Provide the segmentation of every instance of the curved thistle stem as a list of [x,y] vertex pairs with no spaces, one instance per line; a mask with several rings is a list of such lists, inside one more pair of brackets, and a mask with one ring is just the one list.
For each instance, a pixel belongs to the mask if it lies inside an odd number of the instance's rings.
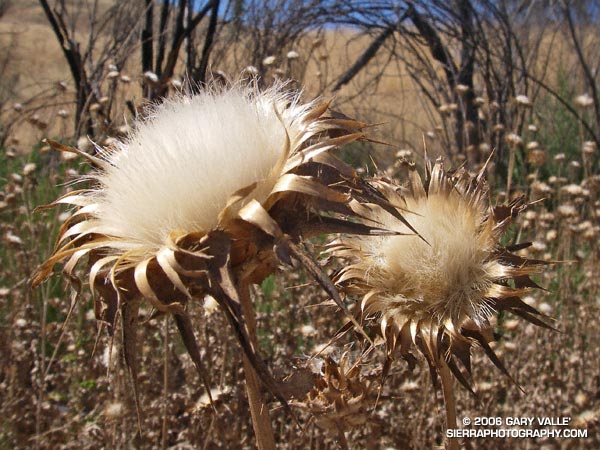
[[[275,444],[270,416],[268,407],[261,393],[261,383],[249,359],[244,354],[243,361],[246,383],[246,387],[252,420],[257,446],[259,450],[275,450]],[[256,320],[250,296],[249,286],[246,281],[239,281],[239,296],[248,333],[251,343],[254,348],[258,348],[258,344],[256,332]]]
[[[457,429],[456,403],[454,395],[452,374],[446,362],[442,356],[438,361],[438,372],[441,378],[444,401],[446,416],[446,429]],[[450,438],[447,442],[447,450],[459,450],[459,445],[458,440],[455,438]]]

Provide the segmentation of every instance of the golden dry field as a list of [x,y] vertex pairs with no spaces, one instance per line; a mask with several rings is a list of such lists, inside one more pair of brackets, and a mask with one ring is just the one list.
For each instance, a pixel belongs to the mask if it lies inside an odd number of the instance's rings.
[[[159,22],[163,2],[64,1],[48,2],[80,58],[88,85],[78,85],[39,0],[4,1],[0,5],[0,449],[427,449],[600,449],[600,272],[599,43],[598,22],[565,22],[569,9],[540,18],[534,1],[522,17],[485,16],[487,2],[456,1],[481,6],[477,30],[452,28],[460,14],[427,13],[427,3],[397,6],[411,21],[399,22],[370,60],[346,84],[333,88],[392,21],[392,15],[375,16],[384,23],[377,29],[368,10],[309,29],[294,11],[294,0],[273,8],[256,1],[222,2],[208,62],[208,76],[188,83],[210,32],[209,13],[171,56],[178,1],[173,1],[164,29]],[[201,107],[225,112],[215,120],[208,112],[199,113],[199,132],[159,125],[164,110],[150,105],[204,89],[201,81],[211,79],[212,89],[243,77],[233,92],[248,83],[272,90],[263,97],[254,91],[238,102],[266,102],[264,141],[250,139],[254,124],[236,141],[244,116],[228,104],[220,107],[220,94],[199,94]],[[186,140],[214,142],[215,153],[234,141],[236,151],[279,152],[277,133],[288,153],[251,185],[252,158],[236,172],[236,155],[214,170],[198,158],[160,166],[161,157]],[[141,242],[160,212],[174,210],[172,217],[201,216],[193,202],[199,189],[219,216],[193,230],[171,223],[163,244]],[[151,71],[141,69],[147,4],[154,4],[154,60],[164,30],[166,61],[173,56],[172,76],[166,63]],[[108,193],[120,175],[119,190],[131,197],[118,207],[142,212],[132,221],[110,218]],[[118,153],[135,147],[141,141],[139,167],[122,168]],[[212,190],[226,176],[232,186],[221,201]],[[172,123],[185,123],[186,109],[174,100]],[[440,36],[445,53],[434,55],[431,35]],[[302,103],[321,98],[304,109],[289,106],[290,98]],[[464,44],[469,31],[487,39]],[[468,55],[474,56],[474,74],[466,76]],[[452,438],[455,430],[472,430],[475,435]],[[301,88],[299,99],[277,91]],[[178,165],[187,183],[168,172]],[[268,12],[284,18],[262,23]],[[40,208],[65,195],[63,204]],[[77,147],[77,152],[60,151],[60,145]],[[329,111],[314,106],[331,100]]]

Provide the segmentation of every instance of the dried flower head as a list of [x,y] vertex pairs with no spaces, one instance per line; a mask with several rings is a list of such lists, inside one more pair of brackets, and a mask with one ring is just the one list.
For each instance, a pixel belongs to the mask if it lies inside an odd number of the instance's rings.
[[460,84],[456,85],[455,89],[457,93],[457,94],[462,95],[466,94],[470,89],[468,85],[463,84]]
[[274,64],[276,60],[276,57],[271,55],[264,58],[262,62],[264,66],[269,66]]
[[371,411],[375,404],[377,397],[377,387],[375,382],[362,374],[359,362],[350,366],[347,352],[345,353],[338,363],[329,357],[325,360],[320,373],[314,376],[314,387],[308,392],[303,400],[294,402],[294,406],[309,411],[318,426],[324,429],[332,436],[341,436],[345,431],[350,431],[367,423],[371,417]]
[[252,65],[250,65],[243,69],[242,73],[252,76],[255,76],[259,74],[259,71],[257,67]]
[[455,103],[450,103],[446,104],[443,104],[439,106],[438,111],[443,114],[450,114],[454,112],[458,109],[458,105]]
[[538,287],[529,276],[539,271],[543,263],[516,255],[513,251],[526,248],[528,244],[504,247],[499,240],[514,218],[525,206],[524,199],[519,198],[507,205],[491,207],[488,189],[482,171],[473,178],[464,168],[452,173],[445,171],[441,161],[432,166],[428,162],[425,183],[421,179],[413,164],[409,165],[409,187],[405,190],[382,180],[376,185],[395,206],[406,213],[405,218],[420,234],[413,234],[408,227],[382,215],[380,219],[388,227],[408,235],[372,237],[361,236],[344,238],[334,243],[332,251],[354,262],[343,268],[337,280],[349,291],[363,295],[361,309],[364,317],[376,319],[386,340],[390,358],[396,349],[410,362],[413,358],[411,351],[414,346],[425,356],[434,374],[445,364],[466,388],[470,385],[458,362],[470,373],[470,350],[474,343],[481,345],[492,362],[506,374],[506,369],[488,343],[494,338],[490,319],[497,311],[509,311],[535,324],[546,325],[540,318],[542,314],[519,299],[530,288]]
[[527,160],[532,166],[537,167],[541,167],[545,164],[547,159],[547,155],[546,151],[538,148],[532,150],[527,153]]
[[61,228],[55,253],[42,265],[33,281],[34,286],[48,277],[56,263],[65,260],[64,271],[72,280],[77,262],[88,256],[89,288],[98,295],[95,306],[96,317],[113,328],[120,309],[125,333],[125,355],[131,368],[135,352],[135,331],[140,300],[145,298],[158,313],[172,313],[189,353],[201,373],[201,361],[186,304],[194,298],[200,302],[207,294],[216,299],[234,328],[248,357],[264,380],[269,380],[264,365],[249,342],[240,306],[241,286],[260,281],[282,264],[300,263],[308,269],[342,308],[342,303],[332,283],[301,246],[301,237],[313,233],[346,231],[369,232],[369,227],[320,214],[325,211],[357,216],[351,193],[364,191],[356,172],[329,153],[332,149],[362,137],[363,124],[352,120],[327,117],[328,104],[300,103],[299,94],[286,92],[281,84],[262,92],[238,85],[231,88],[208,90],[193,97],[181,96],[160,106],[123,141],[115,141],[111,148],[99,149],[99,158],[52,142],[56,149],[81,155],[94,163],[98,169],[89,177],[94,185],[90,188],[69,193],[50,205],[67,204],[76,208]]
[[574,102],[577,106],[584,108],[587,108],[593,105],[594,101],[592,97],[587,93],[585,93],[575,97]]
[[143,73],[143,78],[147,81],[151,83],[155,84],[159,82],[159,78],[158,75],[151,71],[147,71]]
[[524,95],[520,94],[522,95],[518,95],[515,97],[515,101],[518,106],[527,107],[531,107],[532,103],[528,96]]
[[561,187],[561,191],[565,192],[570,195],[574,196],[578,196],[582,195],[583,191],[583,188],[579,185],[572,183],[571,184]]
[[596,152],[597,148],[596,142],[592,141],[585,141],[582,145],[582,150],[583,154],[588,156],[592,155]]
[[517,134],[513,132],[507,134],[505,138],[507,143],[514,148],[523,144],[523,139]]

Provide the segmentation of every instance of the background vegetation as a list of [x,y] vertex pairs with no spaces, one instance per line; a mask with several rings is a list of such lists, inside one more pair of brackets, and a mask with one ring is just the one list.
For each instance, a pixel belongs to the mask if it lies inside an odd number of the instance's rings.
[[[196,328],[213,386],[214,411],[190,361],[167,319],[151,319],[142,330],[142,436],[136,438],[136,420],[130,382],[119,352],[120,336],[111,337],[95,323],[89,291],[74,306],[69,287],[56,277],[35,292],[28,287],[32,271],[51,252],[63,211],[33,211],[73,187],[68,182],[89,169],[80,162],[51,151],[40,142],[46,136],[93,153],[92,141],[104,145],[125,134],[135,119],[144,116],[148,103],[173,94],[189,81],[193,90],[210,80],[219,83],[246,75],[267,86],[279,77],[305,89],[305,98],[335,95],[333,107],[344,114],[374,124],[369,136],[390,145],[362,144],[342,150],[345,158],[361,169],[400,176],[399,157],[423,161],[423,149],[476,171],[495,149],[488,175],[498,202],[524,193],[533,202],[510,238],[534,243],[526,252],[539,259],[568,261],[551,267],[537,281],[549,291],[533,293],[526,301],[555,318],[556,333],[501,316],[497,318],[498,350],[524,394],[479,354],[475,355],[474,380],[478,398],[459,390],[459,416],[568,416],[573,426],[588,429],[588,438],[576,440],[472,440],[466,448],[596,448],[600,446],[600,248],[600,173],[598,162],[600,124],[598,3],[591,1],[568,2],[455,0],[451,1],[246,0],[22,1],[1,0],[0,5],[0,305],[0,448],[251,448],[254,441],[243,385],[239,349],[221,314],[208,302],[195,308]],[[257,291],[261,352],[276,376],[300,387],[310,372],[355,356],[351,345],[340,339],[314,360],[308,358],[326,345],[344,321],[300,272],[287,272],[283,277],[267,279]],[[377,402],[377,389],[364,399],[361,423],[346,434],[349,448],[428,449],[443,443],[443,407],[423,361],[411,370],[401,359],[394,364]],[[288,449],[338,449],[337,437],[309,417],[299,397],[297,410],[303,430],[273,403],[279,446]],[[377,385],[382,355],[373,353],[361,369]]]

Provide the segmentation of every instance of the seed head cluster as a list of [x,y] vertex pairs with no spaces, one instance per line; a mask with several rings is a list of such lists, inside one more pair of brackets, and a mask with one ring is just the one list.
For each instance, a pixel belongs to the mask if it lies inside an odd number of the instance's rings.
[[[377,324],[391,358],[397,349],[410,362],[414,348],[424,355],[434,374],[448,369],[470,390],[471,347],[478,343],[497,367],[509,374],[489,344],[493,337],[491,318],[498,311],[508,311],[538,325],[546,326],[543,315],[520,298],[537,285],[531,278],[545,263],[516,254],[528,245],[505,246],[500,242],[509,225],[526,205],[523,197],[493,208],[483,170],[473,176],[463,168],[449,173],[441,162],[427,162],[424,181],[413,164],[401,163],[409,177],[405,187],[383,178],[366,180],[330,152],[340,146],[363,138],[365,124],[327,112],[329,104],[301,103],[299,93],[290,93],[280,84],[262,91],[250,86],[208,89],[194,96],[181,95],[158,106],[125,137],[97,150],[97,157],[53,143],[58,149],[84,156],[97,167],[81,180],[92,182],[90,188],[70,192],[49,206],[64,204],[74,207],[61,228],[56,249],[34,277],[34,285],[44,281],[60,261],[70,279],[76,279],[75,266],[86,260],[90,288],[95,294],[95,316],[113,330],[120,318],[125,358],[136,381],[137,331],[141,301],[147,301],[157,313],[173,314],[179,332],[201,378],[206,376],[188,305],[193,301],[204,304],[205,318],[220,308],[233,328],[243,351],[267,389],[287,407],[285,397],[257,352],[248,318],[249,284],[258,283],[282,265],[302,265],[368,340],[372,340],[341,300],[338,288],[362,298],[360,310],[363,322]],[[373,400],[371,385],[360,378],[359,364],[347,371],[333,362],[303,404],[332,432],[365,423]],[[348,262],[332,281],[303,244],[308,236],[321,234],[343,235],[330,245],[330,254]],[[307,326],[304,335],[314,334]]]

